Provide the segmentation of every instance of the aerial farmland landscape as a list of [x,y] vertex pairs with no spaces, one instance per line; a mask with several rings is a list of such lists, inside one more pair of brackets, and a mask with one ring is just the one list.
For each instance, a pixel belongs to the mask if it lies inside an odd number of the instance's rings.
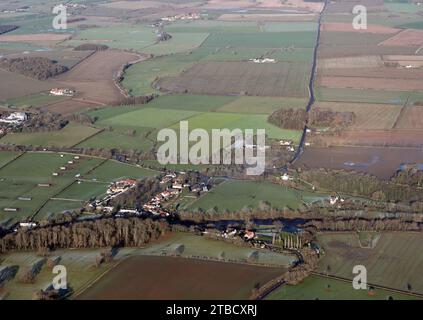
[[6,0],[0,2],[0,300],[96,300],[225,301],[240,300],[253,309],[258,300],[269,300],[269,306],[284,306],[285,300],[423,300],[423,3],[419,0],[153,0]]

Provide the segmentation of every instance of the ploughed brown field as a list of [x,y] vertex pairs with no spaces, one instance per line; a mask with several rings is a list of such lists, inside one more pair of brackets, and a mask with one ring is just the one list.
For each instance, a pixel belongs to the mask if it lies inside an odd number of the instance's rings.
[[32,94],[43,91],[49,90],[57,85],[57,83],[51,80],[41,81],[24,76],[19,74],[6,71],[7,70],[0,69],[0,100],[5,100],[15,98]]
[[321,168],[352,170],[371,174],[383,179],[388,179],[397,171],[402,163],[423,163],[423,150],[420,148],[394,148],[372,147],[334,147],[326,148],[310,147],[305,149],[304,153],[295,164],[296,167]]
[[55,111],[61,111],[64,113],[69,113],[67,108],[71,107],[72,112],[89,108],[93,106],[93,104],[102,105],[115,102],[124,96],[115,83],[115,78],[122,69],[125,64],[135,61],[142,58],[137,54],[119,50],[107,50],[105,51],[99,51],[89,57],[77,65],[69,71],[55,78],[56,82],[60,83],[60,86],[75,88],[78,94],[78,102],[71,106],[69,104],[58,103],[58,105],[50,105],[49,108]]
[[365,77],[335,76],[324,76],[319,78],[318,85],[331,88],[341,88],[364,89],[384,90],[409,91],[418,91],[423,90],[423,81],[420,79],[401,79]]
[[384,130],[372,129],[351,130],[345,131],[338,135],[322,135],[312,138],[319,142],[319,145],[332,146],[351,146],[398,147],[412,147],[421,148],[423,145],[422,135],[423,137],[423,129],[396,129],[400,126],[404,126],[404,121],[407,121],[407,115],[405,115],[406,119],[402,120],[403,116],[400,115],[395,125],[395,129]]
[[123,299],[157,299],[161,300],[174,299],[186,300],[193,299],[248,299],[255,286],[262,285],[268,281],[282,274],[285,270],[281,268],[260,267],[243,264],[197,260],[193,259],[152,256],[133,256],[124,261],[76,298],[81,300],[86,299],[100,300]]
[[411,29],[407,29],[403,31],[402,31],[396,35],[380,43],[380,45],[385,46],[411,46],[420,47],[423,43],[423,30]]

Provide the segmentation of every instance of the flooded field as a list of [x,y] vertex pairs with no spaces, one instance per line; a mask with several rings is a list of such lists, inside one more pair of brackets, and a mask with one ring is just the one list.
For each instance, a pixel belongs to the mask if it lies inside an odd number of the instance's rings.
[[315,168],[340,169],[352,170],[371,174],[383,179],[388,179],[400,168],[402,164],[411,163],[423,163],[423,149],[419,148],[394,148],[372,147],[338,147],[322,148],[312,147],[306,149],[300,158],[295,164],[296,167]]
[[192,259],[154,256],[133,256],[124,261],[76,298],[81,300],[90,299],[98,300],[123,299],[158,299],[162,300],[173,299],[248,299],[254,288],[284,273],[284,268],[273,268],[223,262],[204,261]]

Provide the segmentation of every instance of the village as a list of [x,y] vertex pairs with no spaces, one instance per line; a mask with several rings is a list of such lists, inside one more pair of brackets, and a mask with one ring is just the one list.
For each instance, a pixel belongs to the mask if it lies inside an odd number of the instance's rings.
[[131,190],[137,186],[138,181],[134,179],[125,179],[114,182],[110,184],[106,192],[106,196],[99,200],[95,200],[88,204],[87,208],[91,212],[98,214],[115,214],[115,217],[138,216],[142,216],[168,217],[175,213],[168,208],[170,203],[175,200],[183,193],[194,194],[198,196],[209,191],[210,186],[205,181],[195,185],[188,183],[184,183],[183,178],[186,172],[170,172],[163,176],[160,181],[160,185],[163,186],[163,190],[154,195],[144,204],[139,208],[117,208],[111,204],[112,200]]

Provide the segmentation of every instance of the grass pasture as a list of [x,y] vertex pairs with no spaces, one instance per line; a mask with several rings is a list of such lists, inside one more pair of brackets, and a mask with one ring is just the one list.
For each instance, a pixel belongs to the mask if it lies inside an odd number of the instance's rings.
[[111,149],[126,150],[147,151],[153,147],[153,142],[145,137],[144,134],[149,131],[148,128],[141,128],[135,127],[132,129],[128,127],[126,131],[124,128],[118,128],[111,131],[106,130],[100,133],[95,135],[88,139],[76,145],[76,147],[87,148],[104,148]]
[[307,104],[307,99],[299,98],[290,98],[268,97],[239,97],[231,102],[220,107],[217,111],[222,112],[238,113],[247,114],[271,114],[272,112],[281,108],[304,108]]
[[[85,179],[90,180],[94,179],[100,182],[104,182],[108,183],[122,178],[134,178],[139,179],[150,176],[153,176],[157,174],[157,172],[132,165],[122,163],[112,160],[108,160],[84,177]],[[86,186],[82,186],[85,188]]]
[[[0,197],[0,221],[8,225],[19,220],[32,217],[43,205],[48,199],[56,196],[64,189],[72,184],[74,180],[74,176],[79,173],[83,174],[100,163],[100,159],[83,157],[81,160],[72,165],[66,163],[74,158],[70,155],[65,155],[61,158],[59,154],[51,153],[26,153],[0,169],[0,182],[2,191]],[[4,208],[17,208],[18,212],[5,212]],[[42,187],[38,186],[39,183],[50,184],[50,187]],[[60,166],[67,166],[67,171],[60,170]],[[54,172],[60,173],[60,176],[55,177],[51,174]],[[20,197],[28,198],[30,199],[19,199]]]
[[[223,113],[214,112],[210,113],[203,113],[187,119],[190,131],[197,128],[203,129],[211,133],[212,129],[226,128],[231,130],[236,129],[246,130],[247,129],[265,129],[268,138],[283,139],[281,138],[291,139],[298,142],[301,136],[301,131],[282,129],[277,127],[267,122],[267,115],[252,115],[236,113]],[[177,123],[170,128],[172,128],[179,131],[179,123]]]
[[141,108],[131,112],[129,112],[99,121],[95,124],[102,126],[125,127],[133,127],[156,128],[162,128],[169,126],[178,121],[183,120],[198,114],[198,113],[194,111],[176,110],[170,110],[147,108]]
[[172,33],[172,39],[162,42],[140,49],[141,53],[152,54],[156,56],[167,55],[185,52],[194,49],[198,47],[206,40],[209,35],[208,33]]
[[157,98],[150,102],[147,107],[151,108],[173,110],[182,110],[200,112],[209,112],[219,110],[227,105],[232,103],[239,99],[235,97],[223,96],[191,95],[188,95],[177,94],[173,95],[164,95]]
[[12,99],[6,100],[6,104],[14,106],[20,108],[25,108],[32,107],[36,108],[44,106],[50,104],[66,100],[69,98],[67,97],[50,95],[48,92],[41,92],[39,93],[33,94],[26,96],[19,97]]
[[2,151],[4,152],[0,152],[0,168],[1,168],[6,165],[14,159],[20,155],[20,153],[16,152]]
[[[36,221],[64,211],[81,207],[83,201],[104,194],[108,183],[123,177],[138,178],[155,175],[154,171],[109,160],[83,156],[78,160],[74,160],[72,154],[63,154],[62,158],[59,153],[43,152],[26,153],[4,166],[0,170],[0,222],[8,226],[20,220],[33,217],[35,213],[39,212],[35,217]],[[0,159],[13,159],[13,154],[0,152]],[[4,208],[17,208],[18,212],[5,212]],[[79,173],[83,182],[78,184],[75,177]],[[49,184],[49,187],[38,186],[39,183]],[[93,182],[87,181],[95,178],[102,182]],[[62,166],[66,166],[66,170],[60,170]],[[52,176],[55,171],[59,176]],[[69,164],[70,159],[75,163]]]
[[423,267],[423,255],[420,249],[422,238],[420,233],[393,232],[391,233],[382,233],[379,239],[374,245],[373,249],[365,248],[361,248],[358,235],[353,233],[342,233],[336,234],[328,233],[324,233],[318,236],[319,241],[325,250],[325,254],[319,265],[319,271],[326,272],[328,264],[330,267],[330,274],[341,277],[352,279],[352,269],[354,265],[363,265],[367,267],[368,283],[406,291],[409,284],[412,292],[423,293],[423,283],[420,274]]
[[318,87],[317,89],[316,96],[317,100],[322,101],[349,102],[371,103],[378,104],[393,104],[404,105],[407,101],[410,103],[423,99],[423,92],[386,91],[384,90],[359,89],[343,88],[332,88]]
[[266,299],[271,300],[387,300],[391,298],[395,300],[407,300],[412,299],[414,297],[376,288],[371,295],[368,290],[356,290],[352,287],[351,283],[319,276],[312,275],[306,278],[302,283],[295,286],[290,286],[284,285],[279,288],[270,294]]
[[97,28],[87,29],[82,31],[74,38],[63,43],[63,45],[71,46],[75,47],[85,43],[103,44],[116,49],[139,50],[155,43],[156,40],[154,30],[148,26],[139,25],[135,26],[116,26]]
[[[95,265],[96,258],[100,255],[101,249],[79,249],[75,250],[59,250],[55,251],[50,255],[53,257],[60,257],[60,264],[66,266],[67,272],[67,279],[69,287],[76,293],[90,284],[94,280],[113,266],[113,263],[108,264],[104,264],[99,267]],[[44,264],[36,278],[34,283],[28,284],[21,283],[16,275],[14,279],[5,283],[2,289],[6,299],[15,300],[31,300],[36,290],[44,289],[51,284],[53,279],[56,275],[52,273],[52,269]],[[1,256],[1,262],[0,267],[5,266],[18,266],[18,276],[20,271],[41,259],[35,252],[18,252]],[[119,261],[134,249],[120,249],[114,260],[115,262]]]
[[42,146],[47,147],[57,146],[60,147],[70,147],[75,145],[91,136],[92,136],[99,132],[99,129],[74,123],[71,123],[61,130],[29,133],[8,133],[7,135],[0,139],[0,142],[5,144],[22,145]]
[[281,48],[286,47],[309,48],[313,47],[316,39],[316,32],[267,32],[265,33],[214,33],[209,36],[203,45],[205,47],[220,48],[230,46],[240,48]]
[[[235,246],[229,243],[187,233],[173,233],[170,238],[142,249],[140,252],[145,255],[174,255],[177,248],[183,246],[183,250],[178,252],[180,256],[185,258],[198,257],[206,257],[212,260],[229,260],[233,262],[247,262],[250,255],[256,251],[256,249],[247,247]],[[296,257],[266,250],[261,250],[255,263],[263,265],[269,265],[282,267],[286,267],[295,261]]]
[[176,75],[188,68],[194,63],[193,59],[190,55],[182,54],[178,54],[169,56],[159,57],[141,62],[133,65],[125,71],[125,75],[122,84],[132,95],[137,96],[150,94],[159,92],[151,85],[154,81],[161,77]]
[[267,182],[239,181],[226,181],[214,188],[208,193],[192,204],[189,208],[191,210],[200,208],[207,210],[217,206],[219,211],[227,210],[232,211],[236,211],[249,206],[256,208],[262,200],[270,203],[272,207],[281,209],[287,207],[294,209],[298,208],[304,202],[310,202],[319,199],[319,195],[305,192],[301,192],[288,188]]

